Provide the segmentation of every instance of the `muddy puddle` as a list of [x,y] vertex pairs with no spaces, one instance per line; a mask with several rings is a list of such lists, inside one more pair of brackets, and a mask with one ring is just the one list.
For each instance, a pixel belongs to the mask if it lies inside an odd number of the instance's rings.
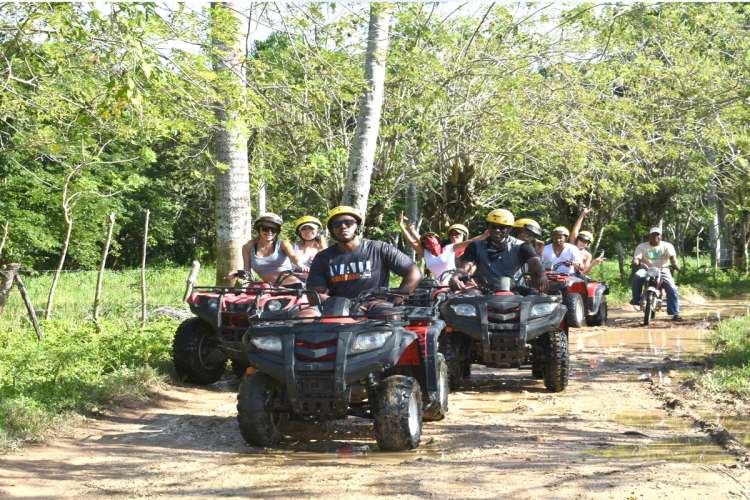
[[699,433],[686,419],[661,412],[656,413],[642,412],[627,412],[614,415],[614,421],[627,429],[622,435],[639,441],[614,445],[584,452],[585,455],[611,459],[635,459],[639,460],[713,464],[732,463],[734,459],[707,436]]
[[575,346],[572,352],[602,351],[609,352],[625,350],[664,356],[669,355],[671,359],[679,360],[686,355],[693,355],[703,353],[710,349],[709,340],[711,332],[707,330],[700,330],[678,327],[671,328],[639,328],[602,331],[588,331],[574,332],[571,336],[571,343]]
[[707,437],[701,436],[686,436],[682,437],[662,439],[640,444],[617,445],[585,452],[584,455],[610,459],[634,459],[652,461],[661,461],[687,463],[720,464],[731,464],[735,460]]

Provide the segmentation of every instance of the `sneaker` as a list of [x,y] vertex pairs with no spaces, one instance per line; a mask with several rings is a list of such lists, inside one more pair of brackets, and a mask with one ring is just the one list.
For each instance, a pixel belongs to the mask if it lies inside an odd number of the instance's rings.
[[674,314],[672,318],[672,321],[681,321],[684,319],[678,314]]

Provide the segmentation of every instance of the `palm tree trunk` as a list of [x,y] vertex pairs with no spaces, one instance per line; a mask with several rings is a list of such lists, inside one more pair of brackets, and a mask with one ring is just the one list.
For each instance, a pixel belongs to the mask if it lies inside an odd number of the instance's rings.
[[217,76],[216,85],[217,94],[222,97],[216,104],[216,113],[218,128],[215,138],[215,155],[217,162],[215,193],[216,198],[215,221],[217,251],[216,278],[217,284],[227,284],[226,276],[232,271],[242,268],[243,262],[241,249],[248,236],[250,209],[249,173],[247,151],[247,130],[241,113],[244,103],[246,77],[244,62],[247,23],[240,11],[239,6],[231,3],[213,3],[211,11],[211,26],[213,65]]
[[356,130],[350,153],[347,183],[344,193],[343,202],[356,208],[363,216],[366,212],[376,148],[383,101],[391,8],[388,4],[371,3],[367,48],[365,63],[365,75],[367,86],[365,93],[360,99]]

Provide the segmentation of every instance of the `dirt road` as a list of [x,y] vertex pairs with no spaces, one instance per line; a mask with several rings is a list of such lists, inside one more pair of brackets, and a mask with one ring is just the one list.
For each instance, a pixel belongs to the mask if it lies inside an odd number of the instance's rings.
[[[573,369],[570,387],[562,394],[549,394],[527,371],[474,368],[471,388],[451,395],[449,416],[442,422],[425,424],[422,447],[411,453],[378,453],[367,421],[353,419],[304,434],[272,451],[251,448],[243,443],[236,422],[236,382],[228,378],[209,389],[170,386],[156,403],[89,420],[69,437],[0,458],[0,497],[343,497],[570,498],[750,498],[750,472],[685,420],[670,415],[644,379],[658,379],[665,360],[679,360],[705,349],[706,320],[716,316],[716,307],[736,309],[738,304],[686,308],[687,324],[678,327],[661,316],[647,329],[639,327],[636,314],[613,310],[608,327],[572,330],[570,341]],[[661,382],[668,382],[669,373],[661,372]]]

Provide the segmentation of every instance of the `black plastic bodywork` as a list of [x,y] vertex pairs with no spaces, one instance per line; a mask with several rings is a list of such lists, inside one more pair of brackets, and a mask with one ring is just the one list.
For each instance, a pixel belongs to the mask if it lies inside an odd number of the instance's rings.
[[[461,332],[473,340],[478,361],[488,366],[499,367],[518,367],[527,360],[527,344],[546,333],[558,329],[568,309],[562,304],[559,296],[539,295],[522,296],[518,295],[489,295],[453,295],[440,305],[441,316],[451,330]],[[530,317],[532,306],[541,303],[553,303],[557,305],[556,309],[550,314],[538,317]],[[476,316],[458,315],[453,307],[458,305],[468,305],[475,309]]]
[[[350,414],[370,416],[368,406],[379,379],[405,368],[398,364],[406,350],[416,343],[419,359],[418,363],[407,367],[423,386],[426,405],[437,404],[437,342],[445,323],[435,319],[432,308],[403,307],[397,309],[400,319],[337,318],[327,318],[312,320],[291,320],[254,323],[243,339],[250,365],[275,379],[285,390],[278,411],[288,411],[299,416],[317,419],[337,418]],[[360,333],[390,332],[390,336],[380,348],[363,352],[353,352],[354,341]],[[281,351],[273,352],[259,349],[252,342],[253,338],[266,336],[281,337]],[[426,334],[420,336],[411,329],[415,321],[425,323]]]

